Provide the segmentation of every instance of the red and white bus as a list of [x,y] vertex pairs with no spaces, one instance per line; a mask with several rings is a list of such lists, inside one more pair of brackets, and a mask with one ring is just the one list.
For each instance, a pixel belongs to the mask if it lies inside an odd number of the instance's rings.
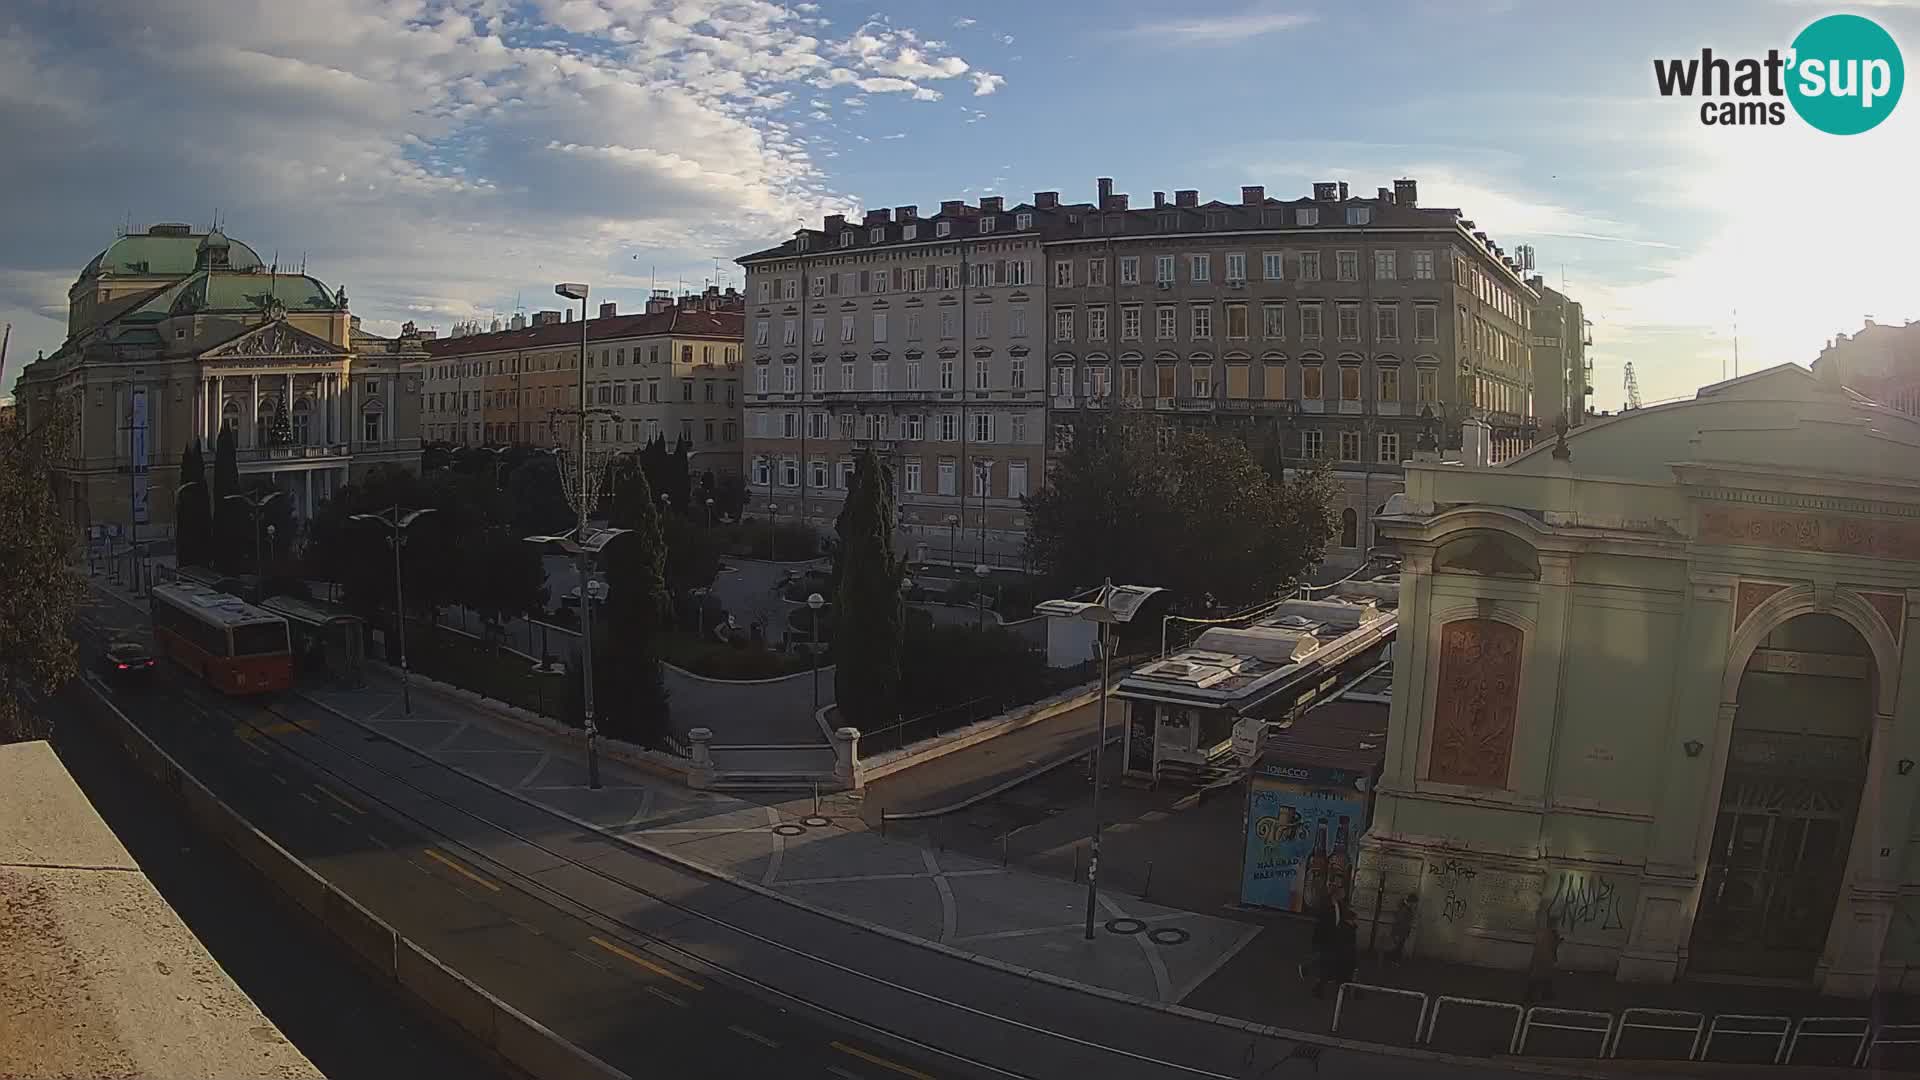
[[180,581],[152,588],[150,608],[156,643],[160,651],[219,691],[230,694],[255,694],[290,688],[293,678],[288,624],[282,617],[201,584]]

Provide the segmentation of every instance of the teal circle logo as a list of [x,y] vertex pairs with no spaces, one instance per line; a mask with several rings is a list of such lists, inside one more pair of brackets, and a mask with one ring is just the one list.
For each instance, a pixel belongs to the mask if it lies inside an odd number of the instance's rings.
[[1829,134],[1852,135],[1871,130],[1889,116],[1899,100],[1905,80],[1901,53],[1894,39],[1878,23],[1858,15],[1838,14],[1822,18],[1805,27],[1792,43],[1792,71],[1786,92],[1794,109],[1809,125]]

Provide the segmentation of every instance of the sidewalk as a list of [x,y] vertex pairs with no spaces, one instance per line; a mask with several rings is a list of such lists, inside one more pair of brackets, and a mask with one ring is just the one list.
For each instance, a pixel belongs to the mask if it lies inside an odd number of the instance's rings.
[[[885,777],[867,785],[862,819],[878,828],[882,811],[894,816],[957,809],[1051,767],[1071,767],[1066,763],[1084,758],[1095,742],[1098,704],[1096,700],[1018,730]],[[1118,735],[1118,709],[1109,704],[1109,737]]]

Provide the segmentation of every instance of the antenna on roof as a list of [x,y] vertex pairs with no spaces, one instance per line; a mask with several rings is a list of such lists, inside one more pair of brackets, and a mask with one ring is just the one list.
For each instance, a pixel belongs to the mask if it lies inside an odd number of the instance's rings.
[[1734,378],[1739,378],[1739,340],[1737,316],[1737,308],[1733,308],[1732,313],[1733,359]]

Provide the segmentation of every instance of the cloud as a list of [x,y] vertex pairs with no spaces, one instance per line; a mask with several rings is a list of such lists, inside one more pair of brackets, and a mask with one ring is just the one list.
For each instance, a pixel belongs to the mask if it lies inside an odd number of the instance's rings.
[[952,24],[955,29],[964,29],[976,25],[977,20],[969,17],[958,17],[953,20]]
[[1238,14],[1182,17],[1136,25],[1129,33],[1138,36],[1174,40],[1181,43],[1220,43],[1238,41],[1269,34],[1297,29],[1316,21],[1311,14],[1256,8]]
[[808,87],[902,94],[912,100],[938,100],[937,84],[973,74],[969,62],[907,28],[875,23],[829,38],[806,9],[757,0],[523,0],[342,0],[322,6],[258,0],[144,0],[137,21],[111,0],[74,0],[8,10],[0,37],[1,188],[34,212],[0,218],[0,319],[16,322],[13,356],[56,348],[64,334],[65,288],[124,220],[204,222],[217,206],[231,233],[289,264],[303,251],[310,273],[348,291],[369,327],[391,329],[408,317],[430,326],[496,311],[562,277],[579,277],[613,298],[649,284],[633,258],[697,282],[712,271],[712,255],[751,250],[840,202],[822,163],[832,148],[802,127],[809,112],[826,118],[832,100]]
[[1007,82],[1003,76],[985,72],[976,72],[971,75],[974,85],[973,96],[988,96],[994,93]]

